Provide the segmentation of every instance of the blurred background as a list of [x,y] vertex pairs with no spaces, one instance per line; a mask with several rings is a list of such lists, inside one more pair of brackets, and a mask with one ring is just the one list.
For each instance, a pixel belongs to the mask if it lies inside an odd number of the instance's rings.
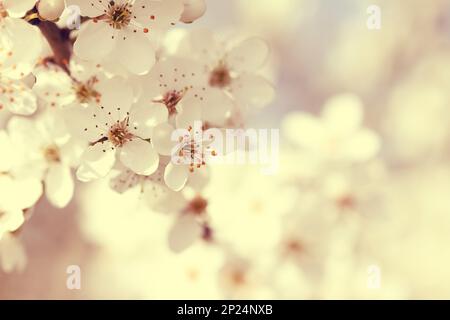
[[[166,241],[174,218],[148,210],[135,192],[119,195],[110,190],[107,182],[79,185],[75,199],[63,211],[52,208],[43,198],[18,236],[26,255],[26,267],[9,273],[0,272],[0,299],[52,299],[197,299],[243,298],[304,299],[358,299],[375,298],[398,299],[450,299],[450,116],[450,0],[394,0],[207,0],[208,9],[204,17],[186,28],[204,27],[217,31],[257,35],[267,40],[272,50],[265,72],[274,82],[278,94],[274,103],[256,113],[248,127],[281,128],[280,171],[271,177],[254,168],[239,166],[214,168],[212,179],[204,194],[214,232],[213,240],[200,240],[181,253],[170,252]],[[81,270],[81,290],[69,290],[66,286],[68,265],[79,265]],[[381,30],[371,30],[366,26],[371,14],[366,11],[373,4],[381,9]]]

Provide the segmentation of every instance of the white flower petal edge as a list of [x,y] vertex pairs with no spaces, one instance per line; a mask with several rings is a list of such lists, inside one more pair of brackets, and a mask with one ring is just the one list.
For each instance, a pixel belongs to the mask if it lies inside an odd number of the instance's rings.
[[24,218],[23,211],[19,209],[10,209],[10,210],[2,212],[2,214],[0,217],[0,241],[5,233],[8,232],[13,232],[20,228],[24,222]]
[[69,167],[59,163],[50,166],[46,175],[45,180],[46,195],[52,205],[59,208],[64,208],[69,203],[73,196],[74,192],[74,183],[71,171]]
[[20,17],[24,15],[28,10],[32,9],[36,2],[36,0],[3,0],[3,4],[10,15],[16,17]]
[[227,60],[230,65],[232,69],[238,72],[255,71],[263,65],[266,61],[268,57],[269,53],[269,47],[267,43],[263,40],[258,38],[253,37],[245,40],[240,43],[231,50],[228,54]]
[[25,251],[20,241],[15,236],[10,233],[6,233],[0,241],[0,267],[4,272],[9,273],[15,270],[19,272],[23,271],[25,267],[27,260],[26,256]]
[[81,164],[76,173],[77,178],[82,182],[86,182],[101,178],[106,176],[110,171],[114,165],[116,161],[116,151],[112,149],[112,145],[108,142],[103,143],[98,143],[93,146],[89,146],[82,155]]
[[163,155],[168,156],[172,155],[173,148],[176,146],[176,142],[172,141],[171,136],[174,131],[174,127],[167,123],[163,123],[156,126],[153,131],[152,139],[152,143],[155,148],[159,154]]
[[173,251],[178,253],[183,251],[192,245],[196,240],[200,238],[202,232],[202,228],[193,215],[187,214],[179,217],[177,219],[169,232],[169,246]]
[[149,175],[155,172],[158,167],[159,163],[159,157],[157,152],[153,149],[152,144],[146,141],[136,138],[131,141],[127,142],[120,150],[120,160],[124,165],[138,174],[145,175]]
[[170,163],[166,166],[164,174],[164,179],[168,187],[174,191],[180,191],[185,185],[188,179],[189,171],[188,166],[184,165],[175,165],[172,163]]

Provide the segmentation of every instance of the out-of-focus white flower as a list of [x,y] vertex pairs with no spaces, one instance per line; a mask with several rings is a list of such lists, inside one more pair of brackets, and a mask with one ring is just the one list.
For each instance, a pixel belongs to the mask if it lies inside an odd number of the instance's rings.
[[189,198],[185,197],[184,206],[177,215],[176,219],[169,232],[169,248],[175,252],[181,252],[185,250],[201,238],[208,242],[208,241],[212,241],[213,234],[208,221],[208,201],[202,196],[198,194]]
[[258,265],[253,260],[246,258],[242,258],[232,253],[227,253],[225,261],[218,274],[218,278],[219,284],[224,293],[226,299],[273,299],[274,292],[267,282],[267,277],[266,270]]
[[42,185],[39,179],[28,176],[17,176],[13,170],[17,157],[15,144],[5,131],[0,131],[0,149],[5,151],[0,160],[0,192],[2,196],[0,200],[0,239],[5,232],[11,232],[16,230],[24,223],[23,210],[30,208],[38,201],[42,193]]
[[386,111],[383,118],[383,131],[387,137],[386,141],[390,155],[403,162],[421,162],[433,155],[438,157],[445,150],[450,141],[450,125],[447,119],[448,107],[450,103],[450,94],[446,84],[449,80],[450,68],[447,51],[442,51],[427,56],[419,61],[406,77],[394,87],[389,97]]
[[312,17],[317,13],[317,8],[321,4],[314,0],[278,0],[275,2],[271,0],[259,0],[257,4],[252,0],[233,0],[240,23],[246,28],[267,35],[267,34],[280,37],[297,31],[300,23],[307,18]]
[[450,191],[450,169],[446,161],[441,164],[424,164],[396,174],[389,184],[384,187],[389,189],[387,196],[389,201],[383,214],[385,218],[365,233],[366,248],[370,247],[379,255],[382,262],[382,286],[384,275],[392,274],[396,275],[399,282],[404,284],[404,288],[411,299],[424,297],[438,299],[447,297],[449,290],[446,281],[441,281],[450,277],[448,265],[450,260],[450,252],[446,249],[449,238],[448,227],[450,220],[448,213],[450,209],[450,199],[448,195]]
[[6,232],[12,232],[20,228],[24,221],[23,210],[30,208],[37,202],[42,193],[42,186],[39,180],[31,178],[16,179],[5,173],[0,173],[0,190],[2,197],[0,200],[0,240]]
[[401,277],[390,270],[379,265],[373,264],[374,262],[367,258],[360,262],[351,254],[332,256],[325,263],[324,278],[320,286],[319,292],[319,296],[324,299],[388,299],[409,299],[408,285],[402,281]]
[[39,98],[46,102],[49,107],[63,107],[72,104],[80,104],[84,106],[91,104],[100,104],[106,101],[114,100],[115,96],[111,97],[109,96],[118,94],[110,89],[106,76],[102,72],[100,64],[92,64],[75,59],[71,59],[69,66],[70,76],[61,68],[50,64],[41,66],[35,69],[34,73],[36,80],[33,90]]
[[23,271],[27,262],[26,254],[22,244],[19,239],[10,233],[6,233],[0,240],[0,267],[4,272],[9,273],[15,271],[19,272]]
[[299,112],[288,115],[283,124],[284,135],[294,144],[304,150],[311,153],[319,161],[328,161],[347,162],[351,163],[367,161],[377,154],[380,148],[380,142],[378,137],[375,132],[362,127],[363,117],[363,109],[362,104],[358,97],[351,94],[343,94],[331,98],[325,105],[323,109],[321,119],[306,113]]
[[276,247],[282,235],[282,217],[295,205],[296,193],[292,188],[280,186],[277,182],[277,177],[263,175],[258,168],[253,168],[249,166],[212,166],[211,181],[205,189],[204,193],[209,200],[208,209],[216,240],[229,244],[236,252],[245,256],[261,254]]
[[131,107],[133,100],[133,93],[131,87],[127,85],[119,78],[115,78],[109,81],[109,90],[115,93],[113,100],[106,101],[100,106],[90,106],[86,108],[79,108],[75,107],[68,109],[65,114],[68,125],[72,128],[73,133],[89,143],[88,147],[81,158],[81,164],[77,171],[77,178],[82,181],[88,181],[106,176],[111,170],[116,162],[116,154],[120,159],[121,163],[138,174],[149,175],[158,169],[159,157],[149,140],[152,136],[153,127],[167,120],[167,113],[165,108],[152,105],[149,106],[139,101]]
[[180,54],[184,53],[194,57],[204,65],[208,85],[212,89],[221,90],[231,97],[235,103],[239,111],[243,113],[254,108],[260,108],[269,104],[274,99],[274,89],[270,83],[263,77],[258,74],[259,69],[263,66],[267,59],[269,54],[269,49],[267,43],[258,38],[249,38],[237,43],[234,41],[221,41],[215,37],[211,32],[204,30],[198,30],[188,34],[186,38],[180,45]]
[[105,1],[93,0],[88,1],[82,0],[68,0],[66,4],[79,6],[82,15],[93,18],[83,24],[74,46],[74,53],[81,58],[98,62],[106,58],[125,67],[129,71],[136,74],[142,74],[148,72],[155,62],[155,49],[160,33],[178,21],[183,11],[183,5],[181,0],[167,0],[153,1],[138,0],[134,1],[128,0]]
[[61,208],[66,206],[72,198],[74,191],[74,183],[71,171],[71,168],[75,166],[83,149],[83,145],[71,138],[64,124],[63,118],[57,114],[52,112],[41,114],[36,120],[15,117],[10,120],[8,124],[8,131],[11,137],[11,141],[18,154],[18,158],[14,164],[13,172],[21,176],[31,176],[44,181],[45,185],[45,193],[50,202],[55,206]]
[[312,295],[313,290],[313,286],[311,284],[311,279],[297,266],[291,263],[284,263],[276,264],[276,267],[271,285],[273,288],[276,299],[295,299],[299,300],[311,299],[315,296]]
[[[34,5],[35,5],[37,0],[23,0],[19,1],[13,0],[4,0],[0,1],[0,8],[6,11],[7,17],[8,15],[15,18],[20,18],[24,16],[28,10],[32,9]],[[2,14],[5,15],[5,13]]]
[[[18,12],[25,8],[28,8],[29,1],[0,1],[0,110],[5,109],[17,114],[28,115],[32,113],[36,110],[36,99],[27,85],[20,80],[30,73],[34,67],[39,57],[42,47],[41,35],[38,29],[21,19],[10,17],[11,10]],[[30,7],[34,6],[34,0],[33,2]]]

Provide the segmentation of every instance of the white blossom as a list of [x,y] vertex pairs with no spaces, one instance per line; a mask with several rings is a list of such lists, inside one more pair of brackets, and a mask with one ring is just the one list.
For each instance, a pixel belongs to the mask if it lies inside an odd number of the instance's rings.
[[89,0],[67,0],[68,5],[74,5],[79,6],[82,15],[93,18],[83,24],[74,46],[74,53],[82,59],[100,62],[105,58],[115,63],[122,65],[129,71],[136,74],[143,74],[148,72],[155,62],[154,52],[161,33],[179,20],[183,9],[182,0],[154,0],[150,1],[140,0],[119,0],[111,1]]

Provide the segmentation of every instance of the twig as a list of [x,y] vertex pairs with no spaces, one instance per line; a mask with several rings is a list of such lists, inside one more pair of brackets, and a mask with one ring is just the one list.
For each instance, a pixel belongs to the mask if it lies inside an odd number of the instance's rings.
[[69,74],[68,66],[72,52],[72,43],[69,38],[69,34],[68,30],[60,29],[55,23],[48,21],[40,21],[36,24],[44,36],[47,40],[53,52],[53,58],[54,62],[62,68]]

